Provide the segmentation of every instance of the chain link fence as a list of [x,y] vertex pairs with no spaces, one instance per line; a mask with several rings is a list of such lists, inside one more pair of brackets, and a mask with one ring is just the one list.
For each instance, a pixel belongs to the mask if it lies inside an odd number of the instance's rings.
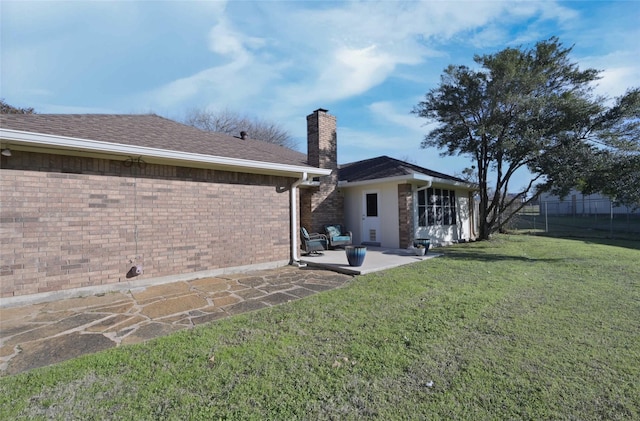
[[513,223],[513,227],[520,230],[540,231],[559,235],[584,236],[640,239],[640,210],[625,206],[617,206],[607,199],[576,198],[574,197],[569,200],[561,201],[542,201],[538,204],[525,207],[516,216]]

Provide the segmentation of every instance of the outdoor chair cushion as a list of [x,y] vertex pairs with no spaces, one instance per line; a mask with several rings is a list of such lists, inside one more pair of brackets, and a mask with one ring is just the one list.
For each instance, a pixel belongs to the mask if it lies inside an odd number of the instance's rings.
[[329,243],[329,247],[332,247],[346,245],[350,245],[352,242],[352,232],[348,231],[340,224],[331,224],[323,226]]

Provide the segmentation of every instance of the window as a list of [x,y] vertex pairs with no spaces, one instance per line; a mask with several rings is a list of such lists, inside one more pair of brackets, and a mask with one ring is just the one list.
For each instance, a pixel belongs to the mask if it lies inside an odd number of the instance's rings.
[[377,193],[370,193],[366,194],[366,216],[369,217],[377,217],[378,215],[378,197]]
[[456,225],[456,207],[455,192],[451,190],[429,188],[418,191],[418,208],[419,226],[452,225]]

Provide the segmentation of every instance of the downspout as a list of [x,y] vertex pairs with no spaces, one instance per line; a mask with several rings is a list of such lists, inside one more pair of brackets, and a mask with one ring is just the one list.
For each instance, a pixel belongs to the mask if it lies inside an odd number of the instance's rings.
[[300,263],[298,255],[298,232],[297,225],[298,227],[297,214],[298,210],[297,203],[298,202],[297,198],[298,186],[309,179],[307,172],[303,172],[301,178],[296,181],[291,185],[290,192],[290,203],[291,225],[291,264],[299,267],[303,267],[307,265]]
[[470,237],[469,241],[475,241],[477,237],[476,228],[476,216],[475,212],[476,206],[474,196],[475,196],[473,191],[468,192],[468,209],[469,213]]

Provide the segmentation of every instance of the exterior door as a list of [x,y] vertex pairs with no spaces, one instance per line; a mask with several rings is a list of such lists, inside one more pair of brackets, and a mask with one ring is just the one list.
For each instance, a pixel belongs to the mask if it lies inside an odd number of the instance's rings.
[[380,220],[379,211],[380,207],[379,198],[379,191],[375,190],[363,192],[363,204],[362,227],[362,238],[361,242],[364,244],[380,245],[382,240],[380,236]]

